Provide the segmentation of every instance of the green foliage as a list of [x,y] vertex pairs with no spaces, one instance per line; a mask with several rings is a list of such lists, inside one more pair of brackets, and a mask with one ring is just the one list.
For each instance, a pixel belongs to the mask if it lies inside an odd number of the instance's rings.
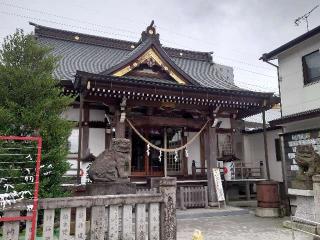
[[[0,51],[0,135],[12,135],[25,136],[40,135],[43,139],[42,160],[41,164],[45,166],[41,172],[40,197],[58,197],[64,194],[61,188],[62,176],[68,169],[69,165],[66,159],[68,152],[68,136],[70,135],[73,123],[61,118],[61,114],[75,99],[61,94],[61,88],[57,85],[58,81],[53,77],[53,73],[57,65],[58,58],[50,54],[50,48],[39,45],[32,34],[25,34],[22,30],[18,30],[12,35],[7,37],[4,42]],[[42,175],[49,169],[44,169],[51,164],[53,167],[49,175]]]

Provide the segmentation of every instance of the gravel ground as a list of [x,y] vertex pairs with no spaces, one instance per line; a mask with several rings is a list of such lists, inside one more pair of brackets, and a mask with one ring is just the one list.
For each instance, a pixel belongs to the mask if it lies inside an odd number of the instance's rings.
[[[194,230],[197,229],[201,231],[205,240],[281,240],[293,240],[291,230],[282,227],[282,222],[286,219],[282,218],[260,218],[255,216],[251,213],[247,214],[240,213],[239,215],[204,217],[191,218],[190,214],[190,218],[178,219],[178,240],[191,240]],[[295,232],[295,240],[311,240],[314,238],[303,233]]]

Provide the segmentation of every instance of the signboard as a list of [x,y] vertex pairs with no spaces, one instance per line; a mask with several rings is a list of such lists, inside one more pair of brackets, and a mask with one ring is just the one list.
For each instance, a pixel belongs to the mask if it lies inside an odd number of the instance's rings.
[[[25,200],[33,200],[32,204],[26,206],[27,216],[0,216],[0,223],[2,222],[31,221],[26,224],[26,235],[26,239],[31,240],[35,240],[36,228],[36,221],[38,201],[39,181],[42,141],[41,137],[31,137],[9,136],[0,136],[0,206],[0,211],[4,211],[12,205]],[[11,234],[15,234],[16,229],[12,229]]]
[[221,179],[220,170],[219,168],[213,168],[212,170],[213,178],[215,186],[216,193],[217,195],[217,199],[220,203],[220,201],[225,201],[224,192],[222,183]]
[[297,146],[302,145],[309,145],[311,144],[317,153],[320,154],[320,129],[313,129],[309,130],[306,130],[297,132],[287,133],[283,135],[284,145],[284,154],[286,165],[288,185],[290,188],[291,184],[291,181],[296,175],[299,169],[299,168],[295,160],[295,155]]

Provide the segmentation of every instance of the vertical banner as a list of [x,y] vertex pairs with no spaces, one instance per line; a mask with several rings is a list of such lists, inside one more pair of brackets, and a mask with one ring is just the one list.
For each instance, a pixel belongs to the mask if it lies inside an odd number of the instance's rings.
[[225,199],[223,187],[221,179],[220,170],[219,168],[212,168],[213,180],[214,180],[215,188],[217,196],[217,200],[220,202],[221,201],[225,201]]
[[[40,170],[41,166],[40,167],[42,144],[42,137],[5,136],[0,136],[0,211],[6,211],[7,209],[14,208],[14,205],[25,200],[33,200],[33,204],[27,205],[24,213],[24,211],[16,216],[0,216],[0,223],[5,222],[30,221],[27,225],[31,223],[31,231],[27,232],[26,239],[33,240],[36,238],[36,225],[37,213]],[[20,234],[13,229],[9,234]],[[51,172],[47,172],[43,174],[48,174]]]

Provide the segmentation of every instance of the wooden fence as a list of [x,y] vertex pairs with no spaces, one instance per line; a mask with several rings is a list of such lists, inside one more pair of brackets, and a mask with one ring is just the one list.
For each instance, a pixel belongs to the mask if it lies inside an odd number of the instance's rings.
[[[38,216],[38,233],[46,240],[51,240],[55,239],[64,240],[83,240],[87,239],[94,240],[116,240],[120,239],[125,240],[176,240],[176,220],[175,211],[176,203],[176,182],[175,178],[163,178],[160,182],[159,193],[145,194],[113,195],[76,197],[43,199],[39,199]],[[31,222],[27,222],[24,231],[22,231],[20,222],[3,222],[3,240],[18,240],[20,235],[24,232],[24,239],[29,240],[31,226]],[[4,212],[4,216],[15,216],[20,215],[22,211],[26,209],[28,203],[24,202],[13,205]],[[55,238],[54,233],[59,236]]]
[[186,187],[181,187],[179,188],[180,192],[180,207],[181,209],[192,208],[203,207],[207,208],[208,206],[208,193],[207,186],[190,186]]

